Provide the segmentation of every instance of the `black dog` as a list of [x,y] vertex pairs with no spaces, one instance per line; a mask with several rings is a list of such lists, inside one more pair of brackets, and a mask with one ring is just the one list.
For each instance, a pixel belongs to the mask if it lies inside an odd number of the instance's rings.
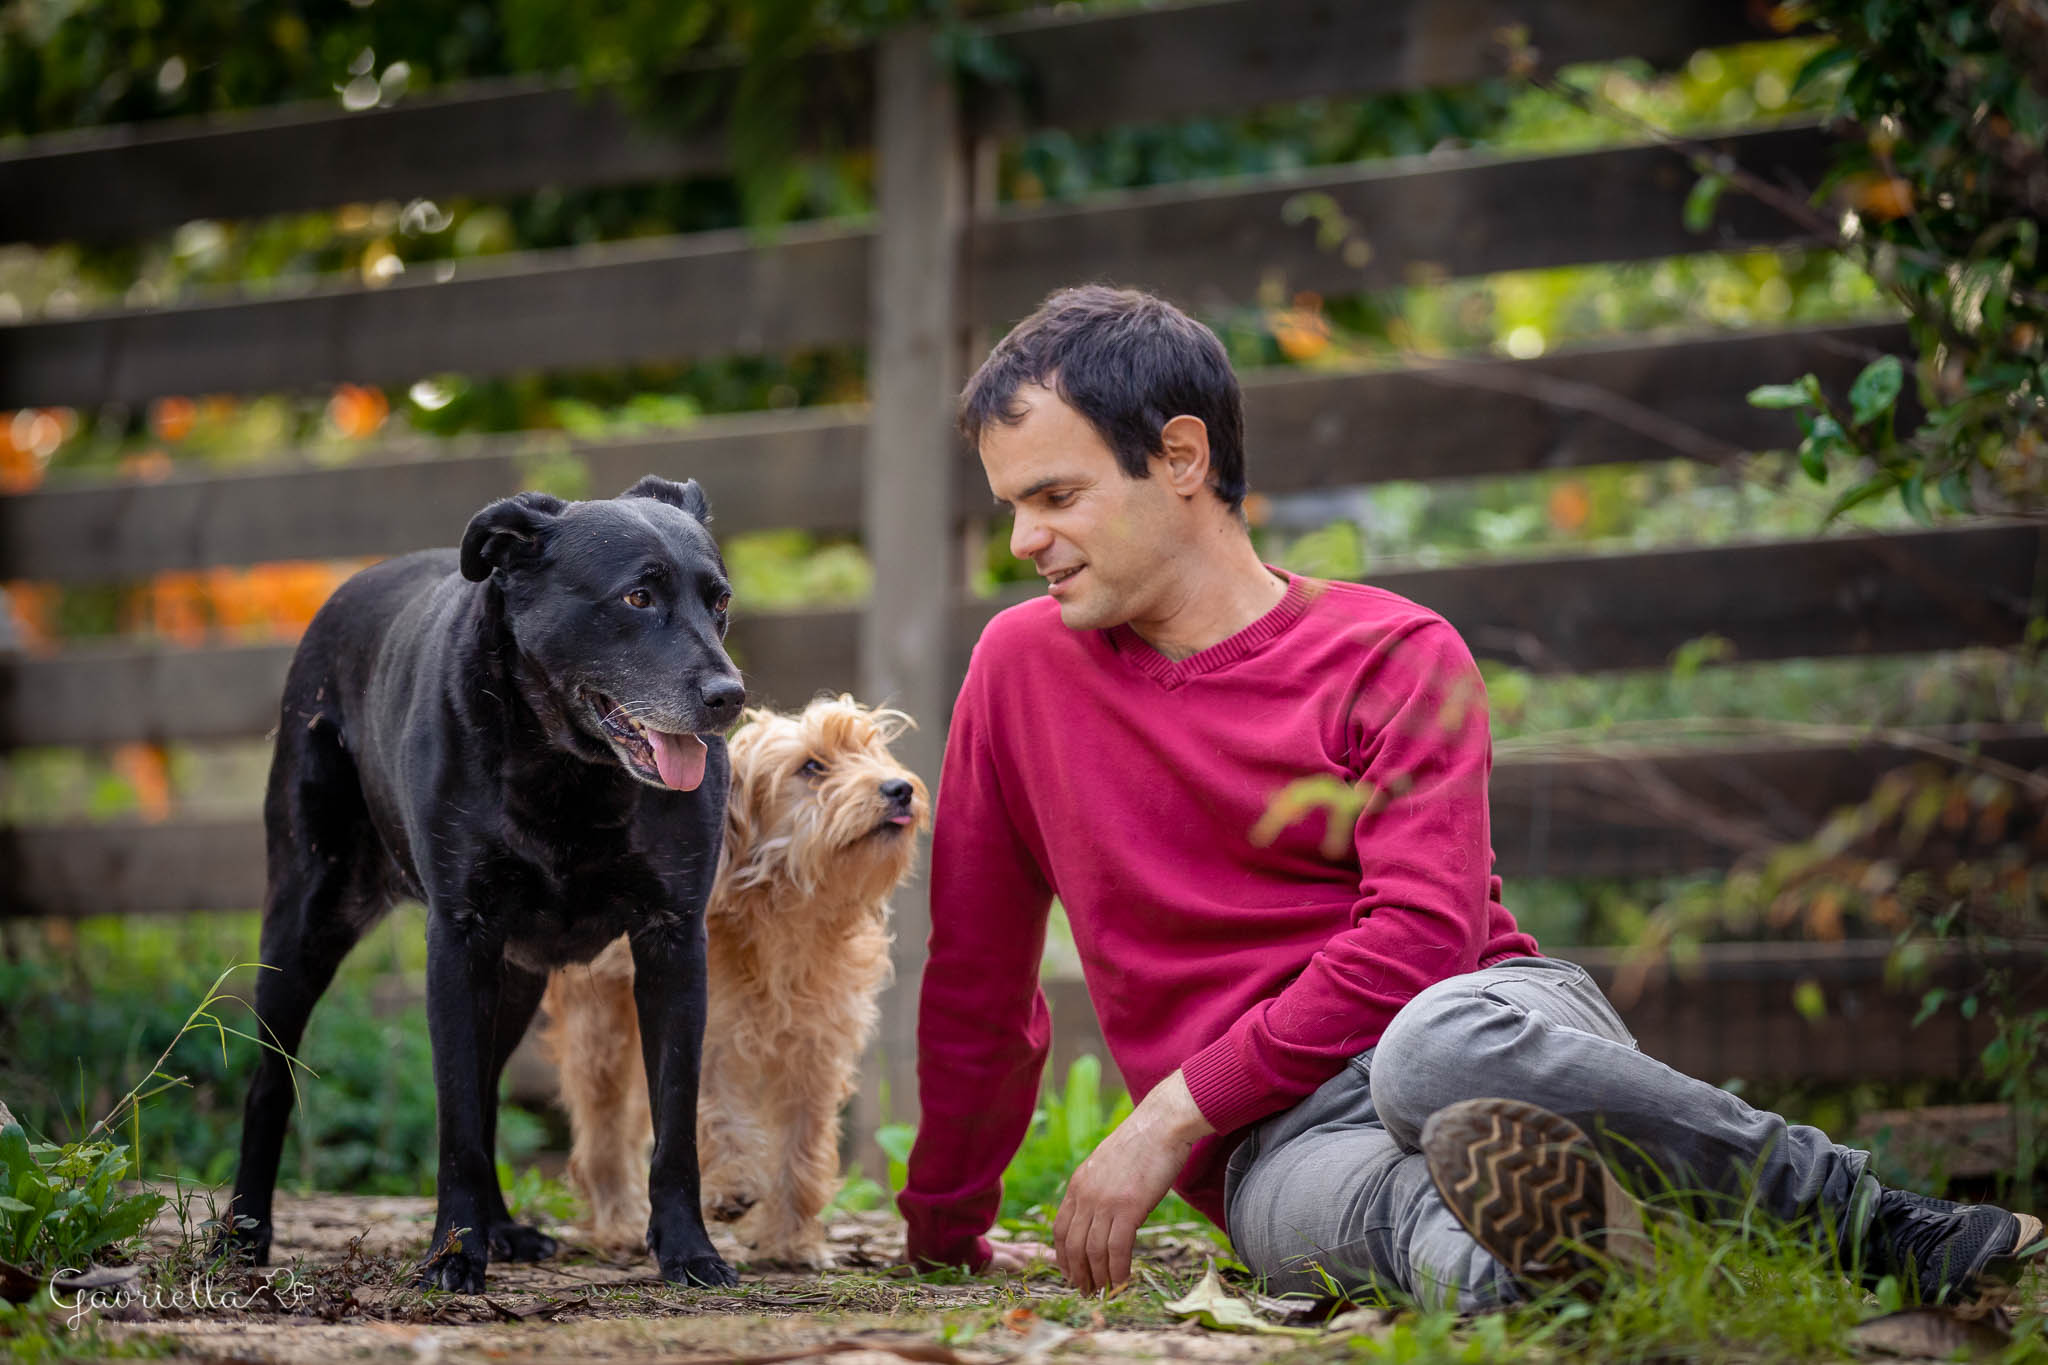
[[[731,1285],[737,1278],[712,1248],[700,1215],[695,1119],[706,998],[704,909],[719,856],[729,772],[722,733],[739,714],[745,690],[724,649],[729,588],[699,485],[646,477],[616,500],[573,503],[529,492],[484,507],[469,524],[458,552],[428,551],[380,563],[347,581],[312,620],[289,671],[265,806],[269,869],[256,1006],[268,1042],[294,1053],[314,1004],[357,939],[401,896],[428,905],[428,1001],[439,1123],[438,1214],[425,1286],[480,1293],[489,1256],[530,1261],[553,1253],[553,1239],[510,1218],[494,1172],[496,1101],[500,1071],[534,1015],[550,968],[588,960],[622,933],[630,935],[656,1134],[649,1241],[665,1280]],[[270,1250],[272,1193],[294,1091],[286,1060],[266,1048],[247,1099],[241,1158],[227,1235],[232,1249],[261,1263]]]

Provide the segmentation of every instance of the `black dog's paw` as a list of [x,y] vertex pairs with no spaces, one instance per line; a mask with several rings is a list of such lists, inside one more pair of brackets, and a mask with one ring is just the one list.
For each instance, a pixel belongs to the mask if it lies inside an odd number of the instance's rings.
[[212,1248],[214,1254],[231,1264],[251,1266],[268,1265],[273,1233],[272,1223],[245,1218],[226,1221],[215,1236]]
[[704,1211],[707,1217],[714,1221],[726,1223],[738,1221],[758,1202],[755,1195],[734,1191],[712,1196],[705,1204]]
[[662,1261],[661,1276],[664,1281],[690,1287],[730,1287],[739,1284],[738,1274],[720,1257],[714,1253],[682,1258],[674,1262]]
[[553,1257],[558,1251],[557,1240],[535,1227],[515,1222],[509,1222],[492,1226],[489,1239],[492,1259],[522,1262],[535,1262]]
[[481,1249],[473,1250],[464,1244],[470,1230],[462,1227],[446,1238],[435,1238],[438,1249],[422,1266],[416,1287],[422,1289],[438,1289],[453,1293],[478,1294],[483,1292],[487,1257]]

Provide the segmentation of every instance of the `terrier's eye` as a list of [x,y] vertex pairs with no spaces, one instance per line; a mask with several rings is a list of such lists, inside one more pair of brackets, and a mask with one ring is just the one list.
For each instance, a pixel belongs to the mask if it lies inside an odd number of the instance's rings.
[[652,607],[654,600],[652,593],[644,588],[635,588],[624,595],[624,601],[631,606],[640,609]]
[[800,774],[809,777],[823,776],[827,770],[825,765],[816,758],[808,758],[799,770]]
[[712,607],[715,614],[726,614],[731,600],[731,594],[728,592],[720,594]]

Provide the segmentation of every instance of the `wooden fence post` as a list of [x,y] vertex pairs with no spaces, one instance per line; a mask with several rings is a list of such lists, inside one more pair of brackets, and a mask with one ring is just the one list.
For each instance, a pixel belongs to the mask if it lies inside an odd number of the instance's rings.
[[[898,742],[898,752],[935,790],[950,705],[949,619],[961,584],[951,525],[953,513],[950,416],[957,387],[960,345],[959,252],[967,208],[958,101],[950,69],[938,59],[931,29],[914,25],[885,37],[879,51],[876,120],[879,225],[871,263],[869,384],[872,406],[864,481],[863,527],[874,571],[873,598],[861,621],[859,674],[863,701],[897,705],[915,717],[920,727]],[[895,899],[896,982],[883,1004],[881,1026],[854,1118],[855,1147],[869,1166],[877,1163],[871,1137],[881,1112],[879,1086],[887,1085],[887,1118],[903,1123],[915,1120],[915,1015],[929,922],[925,867]]]

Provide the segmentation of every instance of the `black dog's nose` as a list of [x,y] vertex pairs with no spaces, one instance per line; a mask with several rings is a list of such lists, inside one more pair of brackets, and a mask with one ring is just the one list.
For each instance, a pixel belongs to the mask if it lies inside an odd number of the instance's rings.
[[880,792],[883,797],[891,802],[907,806],[910,802],[913,791],[912,785],[906,780],[899,778],[894,778],[883,782],[880,786]]
[[738,679],[724,678],[703,684],[700,689],[703,707],[716,720],[729,720],[738,713],[745,700],[745,687]]

